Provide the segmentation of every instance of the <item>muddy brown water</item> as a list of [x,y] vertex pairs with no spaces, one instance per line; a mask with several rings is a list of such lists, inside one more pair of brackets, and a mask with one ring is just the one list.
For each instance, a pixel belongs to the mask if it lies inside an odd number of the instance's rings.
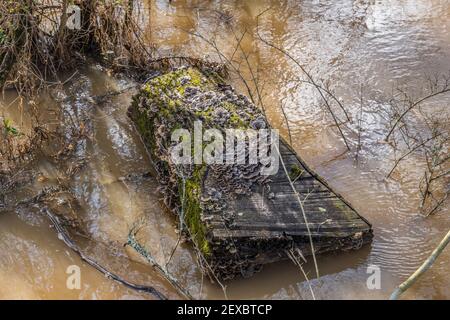
[[[290,52],[317,77],[329,81],[353,118],[357,118],[361,86],[367,101],[373,102],[379,97],[388,96],[395,85],[407,83],[410,91],[419,90],[425,76],[450,71],[450,2],[435,0],[393,1],[163,1],[144,2],[144,7],[152,22],[144,21],[149,39],[156,44],[161,54],[192,55],[217,59],[214,49],[193,33],[214,37],[220,50],[227,55],[233,54],[237,37],[247,30],[241,44],[264,87],[264,105],[271,123],[287,137],[287,130],[280,107],[281,102],[287,113],[294,149],[364,216],[373,224],[375,238],[372,244],[358,251],[320,256],[317,262],[322,276],[316,280],[311,263],[304,266],[315,294],[318,299],[383,299],[388,297],[394,288],[421,264],[450,227],[450,211],[447,206],[439,214],[426,218],[419,213],[418,182],[423,171],[423,162],[414,155],[401,165],[392,179],[384,179],[392,164],[393,154],[389,147],[380,142],[387,132],[384,120],[378,114],[379,103],[366,103],[364,107],[364,129],[361,142],[362,148],[357,162],[353,152],[343,154],[345,147],[332,124],[329,114],[321,108],[313,87],[297,82],[300,72],[294,64],[278,52],[261,43],[254,35],[257,15],[267,8],[272,8],[259,18],[260,35]],[[147,154],[125,112],[133,94],[123,94],[100,106],[93,103],[88,97],[130,86],[130,81],[110,78],[99,66],[92,65],[83,69],[67,90],[73,95],[63,104],[72,113],[87,113],[94,134],[78,151],[88,158],[87,166],[73,179],[71,188],[81,204],[80,214],[88,227],[92,239],[80,241],[86,251],[111,270],[136,283],[152,284],[171,298],[178,298],[176,292],[130,250],[117,249],[125,242],[131,226],[144,216],[147,222],[143,232],[154,256],[161,264],[166,261],[177,238],[174,219],[161,205],[156,182],[152,178],[128,182],[120,179],[128,174],[148,172],[150,165]],[[0,298],[147,299],[149,295],[131,290],[106,278],[86,264],[60,241],[48,221],[31,209],[23,208],[0,214]],[[308,284],[295,266],[287,261],[267,266],[251,279],[238,279],[226,284],[228,298],[311,299]],[[196,298],[223,298],[222,289],[201,277],[189,244],[181,244],[168,268]],[[450,299],[450,250],[446,249],[428,272],[405,294],[405,298],[432,299]],[[59,176],[58,169],[46,159],[39,159],[33,169],[46,178],[36,182],[25,191],[32,194]],[[22,124],[13,95],[9,92],[2,100],[2,115]],[[68,290],[66,269],[71,265],[81,266],[81,290]],[[366,286],[368,265],[378,266],[381,271],[381,288],[372,290]],[[449,97],[439,97],[427,106],[435,111],[449,106]],[[357,143],[355,135],[349,134],[353,148]],[[238,51],[234,59],[243,60]],[[44,103],[52,105],[51,99],[44,99]],[[237,79],[234,84],[243,90]]]

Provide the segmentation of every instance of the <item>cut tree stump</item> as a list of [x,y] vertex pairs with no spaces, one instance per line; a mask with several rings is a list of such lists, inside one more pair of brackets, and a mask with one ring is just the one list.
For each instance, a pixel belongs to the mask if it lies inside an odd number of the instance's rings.
[[183,221],[181,227],[192,241],[203,259],[201,265],[203,271],[211,276],[221,280],[240,276],[249,277],[266,264],[288,258],[286,251],[293,248],[300,250],[303,256],[312,255],[308,231],[298,199],[290,183],[290,179],[301,199],[316,253],[331,251],[357,249],[372,240],[372,231],[370,223],[362,217],[340,196],[336,193],[316,174],[310,169],[284,140],[280,138],[279,151],[289,175],[280,163],[277,174],[266,176],[261,174],[261,164],[209,164],[181,165],[174,163],[171,152],[178,142],[171,139],[172,131],[181,128],[194,132],[194,121],[202,121],[203,130],[213,128],[223,131],[227,128],[242,129],[252,129],[270,128],[262,112],[245,97],[226,84],[213,69],[205,70],[184,67],[149,80],[135,97],[129,113],[149,151],[161,184],[166,203]]

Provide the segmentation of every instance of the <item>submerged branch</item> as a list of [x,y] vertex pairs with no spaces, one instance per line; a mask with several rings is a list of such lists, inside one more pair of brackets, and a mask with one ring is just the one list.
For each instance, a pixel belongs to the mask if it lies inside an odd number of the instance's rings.
[[394,165],[388,174],[386,178],[388,179],[392,174],[402,160],[403,160],[415,151],[424,146],[429,142],[441,135],[443,133],[439,133],[435,135],[420,143],[413,147],[406,153],[396,160]]
[[134,230],[132,230],[129,235],[126,245],[130,246],[132,248],[149,262],[151,266],[157,270],[176,290],[186,298],[190,300],[195,300],[190,293],[178,283],[178,281],[169,274],[167,270],[160,266],[155,260],[138,242],[135,237]]
[[385,141],[388,141],[395,129],[405,116],[412,110],[418,106],[425,101],[441,94],[445,93],[450,92],[450,87],[446,80],[446,82],[444,86],[441,90],[433,92],[410,104],[400,115],[396,120],[394,124],[389,131],[386,137],[385,136]]

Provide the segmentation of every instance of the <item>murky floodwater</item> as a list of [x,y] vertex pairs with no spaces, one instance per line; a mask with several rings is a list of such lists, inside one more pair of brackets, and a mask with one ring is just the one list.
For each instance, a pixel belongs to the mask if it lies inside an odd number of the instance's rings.
[[[201,38],[214,39],[221,53],[242,63],[244,77],[251,77],[241,51],[248,53],[248,60],[263,89],[263,103],[271,123],[287,137],[286,125],[280,106],[286,110],[294,147],[304,159],[373,224],[375,237],[372,245],[355,252],[325,255],[317,260],[322,277],[310,281],[317,298],[387,298],[395,286],[419,266],[450,227],[450,211],[448,207],[436,215],[426,218],[419,213],[418,183],[423,171],[423,162],[413,155],[399,167],[393,179],[386,180],[394,155],[389,147],[380,142],[387,132],[384,119],[380,116],[378,98],[389,96],[393,87],[406,83],[412,92],[421,87],[426,76],[447,72],[450,68],[450,3],[446,1],[393,1],[204,1],[155,1],[144,3],[151,22],[146,27],[161,55],[190,55],[217,59],[216,50]],[[112,79],[98,67],[92,66],[80,71],[80,75],[66,90],[69,98],[61,103],[70,113],[85,114],[94,134],[78,146],[77,153],[87,157],[87,164],[69,184],[80,203],[78,213],[90,234],[90,240],[81,241],[85,250],[108,268],[134,282],[152,284],[171,298],[177,294],[149,267],[128,249],[122,248],[131,227],[144,218],[148,222],[140,233],[151,246],[152,253],[161,264],[165,263],[177,238],[174,219],[161,205],[156,182],[152,179],[121,179],[130,174],[142,174],[151,170],[148,157],[126,114],[132,93],[122,94],[99,106],[88,97],[130,86],[130,81]],[[28,210],[0,214],[0,298],[152,298],[145,294],[135,292],[109,280],[85,264],[59,240],[46,219]],[[353,120],[361,113],[359,98],[362,87],[366,101],[363,108],[364,122],[359,156],[356,162],[354,152],[347,153],[328,113],[321,107],[314,88],[298,81],[301,72],[295,64],[277,51],[258,40],[255,34],[258,14],[270,7],[269,11],[259,17],[258,31],[263,38],[282,47],[295,57],[318,79],[326,80],[344,103]],[[310,299],[309,289],[298,269],[287,261],[266,267],[251,279],[239,279],[227,284],[228,298]],[[176,250],[169,269],[197,298],[223,298],[221,287],[203,280],[196,266],[195,258],[187,243]],[[450,298],[449,250],[445,250],[429,272],[411,288],[404,298]],[[59,169],[43,158],[35,167],[46,179],[25,190],[31,194],[60,175]],[[80,291],[66,289],[67,267],[73,264],[82,266],[82,287]],[[368,264],[381,267],[381,290],[369,290],[366,285]],[[13,104],[2,112],[17,122],[21,119]],[[449,107],[450,98],[440,97],[429,108]],[[355,150],[357,135],[349,133],[349,142]],[[236,44],[245,29],[247,31],[236,50]],[[5,106],[13,97],[7,97],[2,101]],[[235,85],[245,90],[237,78]],[[314,274],[310,264],[304,268]]]

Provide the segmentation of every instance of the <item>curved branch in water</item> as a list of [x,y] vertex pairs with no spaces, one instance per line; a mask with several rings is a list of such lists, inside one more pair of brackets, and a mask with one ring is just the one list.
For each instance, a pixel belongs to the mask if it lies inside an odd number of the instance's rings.
[[64,243],[71,249],[80,256],[81,259],[97,270],[102,273],[108,278],[120,283],[131,289],[148,293],[152,295],[159,300],[167,300],[167,297],[156,289],[154,287],[136,284],[130,282],[122,278],[118,275],[111,272],[102,266],[91,258],[85,255],[80,249],[73,241],[70,237],[67,231],[61,224],[57,216],[53,214],[45,207],[42,211],[50,220],[54,226],[56,230],[61,237]]
[[441,90],[436,92],[432,92],[432,93],[424,97],[413,103],[404,111],[402,113],[397,119],[394,124],[391,128],[387,135],[384,141],[388,141],[393,132],[402,119],[412,110],[423,102],[438,95],[450,92],[450,87],[446,86]]

